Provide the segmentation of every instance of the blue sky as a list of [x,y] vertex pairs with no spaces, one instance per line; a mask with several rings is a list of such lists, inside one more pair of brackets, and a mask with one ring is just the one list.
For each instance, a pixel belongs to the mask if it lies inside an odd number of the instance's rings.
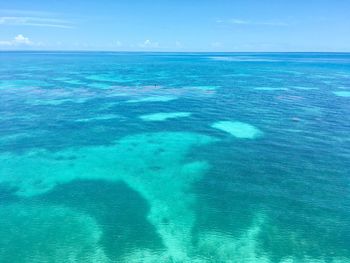
[[344,0],[98,0],[54,0],[48,1],[40,0],[2,0],[0,6],[0,50],[101,50],[124,51],[275,51],[350,51],[350,0]]

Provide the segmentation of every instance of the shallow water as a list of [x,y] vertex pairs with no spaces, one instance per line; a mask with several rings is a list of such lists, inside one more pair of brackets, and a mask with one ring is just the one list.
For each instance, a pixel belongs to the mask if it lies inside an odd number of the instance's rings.
[[1,52],[0,57],[0,263],[26,262],[293,262],[350,262],[350,68],[350,54],[295,54],[257,54],[109,53]]

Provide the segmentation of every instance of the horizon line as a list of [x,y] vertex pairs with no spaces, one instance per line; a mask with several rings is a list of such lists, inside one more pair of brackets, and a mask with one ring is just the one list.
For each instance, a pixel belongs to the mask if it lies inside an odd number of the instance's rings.
[[127,51],[118,50],[120,51],[112,50],[73,50],[75,49],[69,50],[54,50],[56,49],[44,50],[4,50],[0,49],[0,52],[35,52],[39,53],[44,52],[69,52],[92,53],[96,52],[101,53],[350,53],[350,51],[156,51],[146,50],[148,51],[140,50]]

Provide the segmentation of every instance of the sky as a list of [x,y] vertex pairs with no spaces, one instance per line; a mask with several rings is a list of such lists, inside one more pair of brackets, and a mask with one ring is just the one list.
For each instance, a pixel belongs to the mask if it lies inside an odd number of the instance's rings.
[[49,0],[0,0],[0,50],[88,50],[109,51],[202,52],[350,52],[350,0]]

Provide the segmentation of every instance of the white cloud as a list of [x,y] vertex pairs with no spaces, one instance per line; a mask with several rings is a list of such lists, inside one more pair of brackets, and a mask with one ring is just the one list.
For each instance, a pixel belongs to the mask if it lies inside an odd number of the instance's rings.
[[24,36],[21,34],[20,34],[16,36],[11,40],[0,40],[0,46],[28,46],[35,45],[29,38]]
[[13,42],[9,41],[0,40],[0,46],[10,46],[13,44],[11,43]]
[[29,39],[28,37],[25,37],[21,34],[20,34],[16,36],[13,41],[16,44],[20,44],[31,45],[32,43]]
[[179,48],[183,48],[183,46],[181,42],[180,41],[176,41],[175,44],[176,47]]
[[66,28],[73,28],[73,27],[70,23],[70,22],[64,20],[51,18],[36,17],[24,16],[3,16],[1,17],[0,18],[0,25],[22,26],[28,26],[45,27]]
[[215,48],[217,48],[222,47],[222,43],[220,42],[215,42],[211,43],[211,46]]
[[116,46],[117,47],[122,47],[123,45],[123,43],[122,42],[118,40],[118,42],[117,40],[115,44]]
[[144,48],[157,48],[159,47],[159,43],[157,42],[153,42],[148,39],[143,42],[144,43],[139,44],[139,47]]
[[44,11],[27,10],[19,9],[0,9],[0,13],[10,15],[15,15],[32,16],[40,16],[51,17],[56,14],[55,13]]
[[220,24],[224,24],[239,25],[250,25],[267,26],[287,26],[290,24],[283,22],[278,22],[272,21],[274,22],[255,21],[246,20],[242,19],[232,18],[231,19],[227,19],[225,20],[221,19],[217,19],[216,22]]
[[244,20],[238,19],[229,19],[228,22],[232,24],[242,24],[240,25],[248,24],[252,24],[252,22]]

